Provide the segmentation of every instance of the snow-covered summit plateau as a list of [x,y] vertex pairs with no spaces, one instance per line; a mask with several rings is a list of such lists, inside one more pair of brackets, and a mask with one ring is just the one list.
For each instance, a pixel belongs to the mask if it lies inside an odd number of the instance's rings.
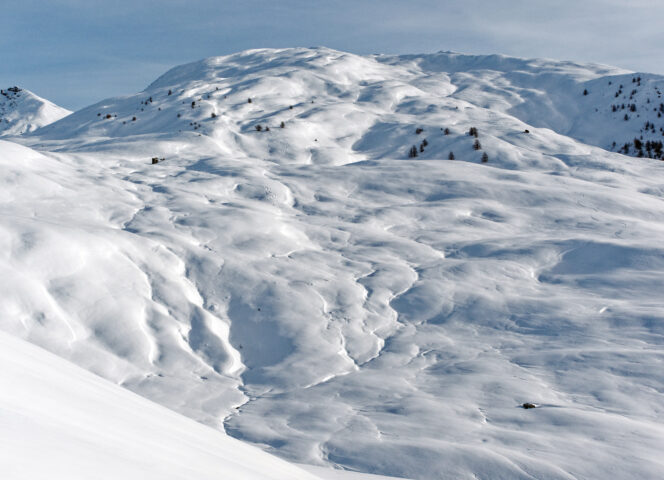
[[295,462],[418,479],[460,478],[521,479],[662,478],[663,474],[664,326],[664,162],[657,159],[664,123],[659,105],[664,78],[597,65],[447,53],[413,56],[361,56],[321,48],[249,51],[175,67],[137,95],[105,100],[29,133],[0,140],[0,327],[168,408]]

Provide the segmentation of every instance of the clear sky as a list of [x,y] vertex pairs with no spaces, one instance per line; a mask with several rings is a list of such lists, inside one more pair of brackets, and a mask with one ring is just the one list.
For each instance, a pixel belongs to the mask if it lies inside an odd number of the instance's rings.
[[169,67],[203,58],[258,47],[324,46],[356,53],[419,53],[449,50],[467,53],[499,53],[527,57],[546,57],[611,64],[635,70],[664,74],[664,2],[653,0],[418,0],[269,0],[236,1],[215,0],[21,0],[0,6],[0,86],[20,85],[69,109],[76,109],[108,97],[140,91]]

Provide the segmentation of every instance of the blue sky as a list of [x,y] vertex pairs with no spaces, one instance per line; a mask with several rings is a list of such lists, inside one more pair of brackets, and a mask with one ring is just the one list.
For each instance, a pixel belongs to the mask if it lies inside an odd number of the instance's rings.
[[528,57],[549,57],[611,64],[641,71],[664,73],[664,2],[633,0],[559,0],[555,2],[534,0],[407,0],[347,0],[317,2],[310,0],[255,0],[248,2],[217,0],[23,0],[0,10],[0,86],[20,85],[67,108],[76,109],[107,97],[140,91],[158,76],[172,66],[210,56],[226,54],[250,48],[322,45],[356,53],[414,53],[450,50],[468,53],[499,53]]

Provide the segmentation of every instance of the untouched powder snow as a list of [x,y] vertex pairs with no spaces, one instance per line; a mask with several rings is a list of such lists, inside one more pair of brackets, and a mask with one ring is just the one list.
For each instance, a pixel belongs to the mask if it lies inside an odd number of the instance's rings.
[[0,136],[22,135],[59,120],[72,113],[71,112],[44,99],[27,90],[16,87],[11,87],[7,89],[0,89]]
[[[106,100],[29,134],[0,143],[0,289],[0,327],[164,406],[295,462],[418,479],[527,479],[656,478],[664,476],[662,402],[664,387],[664,248],[664,162],[610,152],[609,140],[638,135],[636,125],[613,116],[608,96],[618,77],[637,78],[616,68],[548,61],[444,54],[396,57],[358,56],[321,48],[250,51],[176,67],[137,95]],[[643,86],[658,88],[661,77],[641,75]],[[597,129],[584,131],[584,117]],[[418,157],[407,158],[413,145]]]

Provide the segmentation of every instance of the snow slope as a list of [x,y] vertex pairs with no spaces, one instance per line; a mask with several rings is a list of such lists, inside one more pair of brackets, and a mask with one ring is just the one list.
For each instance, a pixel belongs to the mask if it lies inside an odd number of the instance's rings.
[[156,480],[193,478],[202,479],[236,478],[247,479],[293,479],[312,480],[319,478],[303,470],[148,401],[87,372],[34,346],[0,332],[0,384],[3,394],[0,398],[0,470],[4,479],[125,479]]
[[19,135],[33,131],[40,127],[44,126],[61,119],[72,112],[60,107],[42,98],[27,90],[16,87],[11,87],[7,89],[0,89],[0,136]]
[[663,142],[664,138],[664,103],[662,96],[664,77],[659,75],[636,73],[604,65],[589,65],[540,59],[528,60],[498,55],[484,56],[470,56],[451,53],[441,53],[433,55],[379,58],[392,65],[400,65],[409,60],[425,73],[446,73],[457,88],[453,96],[481,107],[508,113],[533,126],[550,129],[588,144],[632,155],[663,159],[662,153],[635,147],[634,140]]
[[[664,474],[662,409],[664,252],[658,241],[664,231],[664,163],[607,152],[599,135],[585,139],[574,122],[596,107],[578,109],[561,100],[562,91],[586,100],[598,90],[586,86],[626,72],[599,66],[449,54],[412,57],[362,57],[322,48],[250,51],[176,67],[137,95],[101,102],[28,135],[0,144],[3,186],[0,201],[1,327],[167,407],[294,461],[411,478],[658,478]],[[606,112],[594,124],[632,136]],[[482,150],[474,150],[469,128],[477,127]],[[419,150],[417,158],[407,158],[412,144]],[[535,402],[540,408],[523,410],[523,402]]]

